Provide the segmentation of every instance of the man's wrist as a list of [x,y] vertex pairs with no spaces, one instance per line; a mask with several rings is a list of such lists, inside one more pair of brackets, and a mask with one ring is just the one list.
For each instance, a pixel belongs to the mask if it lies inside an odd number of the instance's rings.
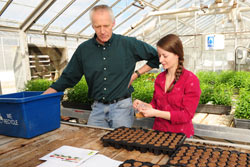
[[135,74],[136,72],[138,79],[141,75],[137,69],[135,72]]

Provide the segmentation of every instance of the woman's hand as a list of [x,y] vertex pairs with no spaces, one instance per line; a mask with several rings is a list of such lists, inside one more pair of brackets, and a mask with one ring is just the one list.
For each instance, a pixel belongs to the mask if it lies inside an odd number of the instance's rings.
[[134,100],[133,104],[133,108],[136,110],[138,110],[139,106],[143,103],[141,100],[135,99],[137,100]]
[[133,105],[134,109],[135,109],[139,111],[141,107],[142,108],[145,107],[152,108],[152,106],[151,105],[140,100],[136,99],[133,103]]
[[141,112],[144,116],[145,117],[156,117],[166,119],[166,120],[170,120],[171,118],[170,112],[168,111],[163,111],[152,108],[152,105],[151,107],[145,106],[140,108],[139,107],[140,114]]
[[157,111],[153,108],[148,106],[144,106],[139,109],[139,110],[144,116],[145,117],[154,117],[157,115],[155,115]]
[[[140,112],[146,117],[154,117],[150,115],[152,115],[152,114],[150,110],[154,110],[151,105],[140,100],[136,99],[133,103],[133,105],[134,109]],[[148,112],[150,113],[147,113]]]

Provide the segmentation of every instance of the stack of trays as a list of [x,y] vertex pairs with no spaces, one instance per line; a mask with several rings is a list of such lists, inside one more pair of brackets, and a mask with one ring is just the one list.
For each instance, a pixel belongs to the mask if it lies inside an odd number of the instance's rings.
[[167,165],[161,165],[153,164],[149,162],[144,162],[138,161],[131,159],[124,161],[123,163],[118,166],[121,167],[167,167]]
[[236,151],[232,151],[224,150],[217,148],[210,148],[202,146],[197,146],[183,145],[177,149],[175,153],[171,156],[167,164],[167,165],[171,166],[175,166],[182,167],[182,166],[189,167],[238,167],[244,166],[245,167],[250,167],[250,154]]
[[170,155],[174,153],[174,152],[184,141],[186,137],[185,134],[181,133],[177,133],[165,132],[150,130],[144,129],[130,128],[124,127],[120,127],[118,128],[117,128],[105,135],[101,138],[102,141],[104,146],[112,146],[118,149],[120,148],[124,148],[130,151],[135,150],[137,150],[143,153],[148,152],[146,151],[152,152],[156,155],[162,154],[161,153]]

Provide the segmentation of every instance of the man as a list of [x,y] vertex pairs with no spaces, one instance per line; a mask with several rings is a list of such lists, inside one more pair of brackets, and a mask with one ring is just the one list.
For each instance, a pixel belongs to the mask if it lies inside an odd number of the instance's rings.
[[[69,87],[73,87],[81,78],[84,74],[88,85],[88,96],[94,99],[91,113],[88,120],[88,125],[116,128],[122,126],[131,127],[134,120],[134,111],[133,111],[131,94],[133,91],[131,84],[137,77],[153,68],[158,68],[159,64],[157,53],[153,47],[135,38],[119,35],[112,33],[112,29],[115,25],[115,21],[112,9],[105,5],[97,5],[90,12],[90,17],[95,34],[94,37],[86,41],[79,45],[58,81],[52,84],[50,88],[45,91],[44,94],[50,93],[54,93],[58,91],[63,91]],[[146,64],[134,73],[136,62],[141,60],[149,60]]]

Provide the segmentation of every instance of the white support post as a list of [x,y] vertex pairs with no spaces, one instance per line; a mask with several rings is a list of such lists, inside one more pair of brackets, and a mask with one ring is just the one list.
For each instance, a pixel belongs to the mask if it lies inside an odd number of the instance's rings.
[[24,82],[23,84],[29,80],[31,79],[30,67],[29,62],[29,58],[28,45],[26,33],[24,31],[20,31],[19,33],[20,39],[20,53],[19,57],[20,55],[22,60],[22,64],[23,78],[24,76],[23,82]]

